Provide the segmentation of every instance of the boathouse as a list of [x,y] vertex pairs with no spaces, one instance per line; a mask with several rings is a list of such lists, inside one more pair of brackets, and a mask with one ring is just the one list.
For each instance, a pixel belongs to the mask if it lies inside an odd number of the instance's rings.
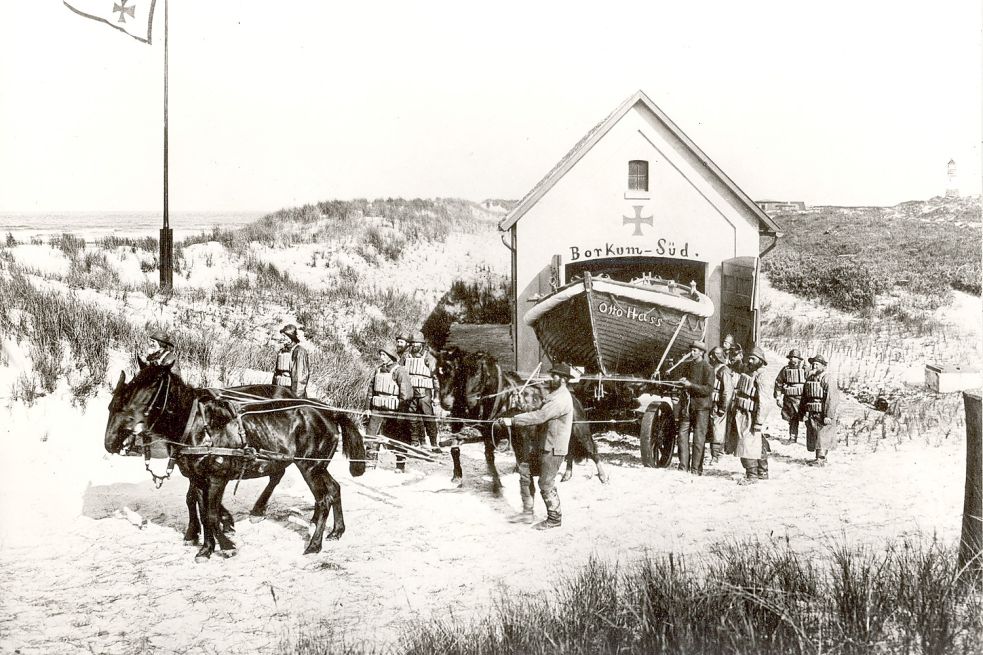
[[626,100],[582,138],[499,224],[511,247],[512,289],[512,331],[517,371],[531,373],[539,363],[550,364],[533,330],[522,318],[539,299],[586,272],[626,282],[647,275],[694,285],[712,299],[716,311],[707,322],[706,340],[716,346],[723,334],[731,333],[748,349],[757,339],[758,317],[757,279],[759,262],[781,235],[780,227],[752,200],[640,90]]

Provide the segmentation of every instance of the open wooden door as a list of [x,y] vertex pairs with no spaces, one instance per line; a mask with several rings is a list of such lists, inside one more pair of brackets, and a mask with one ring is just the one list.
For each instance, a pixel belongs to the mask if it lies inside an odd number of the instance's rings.
[[757,282],[759,258],[755,257],[738,257],[722,262],[721,290],[720,329],[721,340],[726,334],[732,334],[737,342],[743,346],[745,352],[749,351],[756,342],[758,334],[758,311]]

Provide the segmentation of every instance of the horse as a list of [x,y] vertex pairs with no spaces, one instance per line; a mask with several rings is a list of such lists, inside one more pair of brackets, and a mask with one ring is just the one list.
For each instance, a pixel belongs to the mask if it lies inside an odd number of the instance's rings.
[[[545,394],[538,384],[527,384],[515,372],[503,373],[495,357],[482,351],[471,353],[452,348],[441,352],[438,361],[438,378],[440,382],[442,407],[451,412],[452,418],[483,421],[478,424],[484,444],[485,459],[495,492],[501,489],[501,483],[495,463],[495,452],[501,437],[492,428],[491,422],[508,410],[518,408],[528,412],[542,405]],[[562,482],[572,478],[573,462],[589,458],[595,463],[600,481],[605,484],[609,478],[598,457],[597,450],[582,404],[573,396],[574,424]],[[451,451],[454,464],[454,482],[460,483],[462,475],[459,446],[455,444]],[[459,433],[463,421],[451,422],[452,432]],[[525,399],[518,397],[521,389]]]
[[[217,544],[225,557],[234,555],[237,547],[220,529],[221,500],[227,483],[234,479],[268,477],[272,480],[256,505],[264,505],[269,493],[291,463],[297,465],[315,498],[314,530],[304,554],[318,553],[322,548],[326,520],[333,509],[335,522],[326,539],[339,539],[345,530],[339,486],[326,469],[340,442],[348,460],[351,476],[361,476],[365,469],[364,440],[357,426],[348,415],[317,406],[317,402],[287,396],[275,385],[257,385],[241,389],[264,399],[257,408],[240,412],[235,403],[215,395],[212,391],[188,386],[169,366],[148,365],[139,371],[133,380],[115,393],[107,426],[105,446],[108,453],[129,450],[139,437],[149,442],[146,433],[161,435],[167,442],[168,453],[202,499],[204,524],[204,542],[196,555],[196,562],[211,557]],[[203,453],[206,447],[220,450],[217,454]]]
[[[450,412],[452,419],[479,420],[477,426],[485,446],[485,458],[496,490],[502,487],[494,463],[494,441],[492,437],[490,420],[497,415],[502,398],[500,393],[504,378],[501,368],[494,357],[482,351],[468,352],[453,348],[438,352],[437,378],[440,390],[440,401],[443,408]],[[452,483],[461,484],[463,476],[460,454],[460,440],[458,436],[451,448],[453,467]],[[452,433],[459,435],[465,424],[463,420],[452,421],[450,425]]]
[[[107,425],[105,442],[107,450],[115,435],[123,438],[127,445],[119,451],[123,454],[129,454],[134,444],[133,439],[127,440],[123,423],[123,414],[113,412],[123,405],[128,389],[125,372],[121,371],[109,405],[110,419]],[[184,540],[187,545],[200,545],[201,519],[205,514],[204,501],[200,489],[196,488],[190,481],[186,499],[189,516],[188,526],[185,532]],[[250,511],[251,520],[261,520],[265,515],[268,501],[273,491],[283,477],[283,472],[270,475],[269,482]],[[223,503],[220,507],[220,523],[222,533],[233,533],[235,528],[235,520]],[[256,384],[228,388],[228,391],[253,395],[263,390]],[[295,398],[287,387],[279,387],[271,393],[273,398]],[[141,358],[137,358],[140,368],[145,368],[148,363]]]

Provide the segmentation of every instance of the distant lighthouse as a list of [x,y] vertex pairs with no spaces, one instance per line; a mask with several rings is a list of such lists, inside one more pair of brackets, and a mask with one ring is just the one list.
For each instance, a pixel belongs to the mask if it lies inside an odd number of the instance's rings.
[[951,158],[947,164],[947,183],[945,195],[947,197],[959,197],[960,193],[958,183],[958,178],[956,162]]

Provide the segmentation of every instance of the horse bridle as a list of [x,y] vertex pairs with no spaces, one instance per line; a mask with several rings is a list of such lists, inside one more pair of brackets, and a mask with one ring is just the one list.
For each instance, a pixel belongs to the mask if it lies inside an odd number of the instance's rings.
[[[135,437],[140,436],[146,470],[151,474],[155,486],[159,489],[165,480],[171,476],[176,460],[173,456],[169,457],[168,464],[164,475],[158,475],[150,468],[152,435],[154,434],[154,427],[161,418],[168,412],[167,407],[171,382],[170,373],[165,373],[164,379],[158,387],[153,397],[143,412],[143,419],[134,425],[129,426],[125,429]],[[156,403],[163,391],[164,398],[155,418],[150,419]],[[143,429],[135,429],[145,424]]]

